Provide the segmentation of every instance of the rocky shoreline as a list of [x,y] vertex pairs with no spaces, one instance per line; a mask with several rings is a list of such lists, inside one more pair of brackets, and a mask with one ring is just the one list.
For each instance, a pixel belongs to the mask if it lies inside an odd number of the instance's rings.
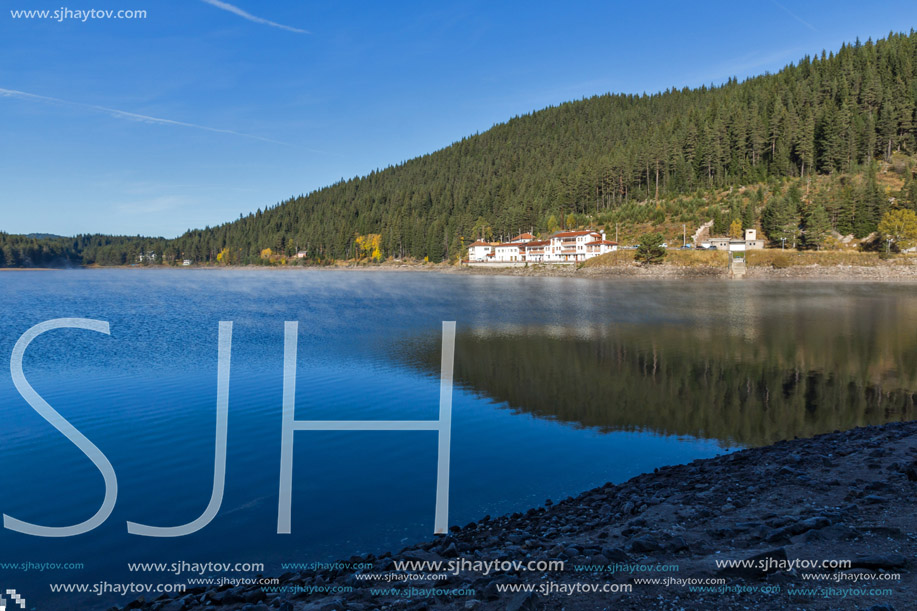
[[[727,267],[702,265],[686,266],[667,264],[651,265],[627,264],[611,266],[588,266],[584,267],[539,265],[511,268],[486,268],[476,267],[455,269],[453,265],[448,269],[430,270],[477,275],[538,276],[592,278],[650,279],[654,280],[711,279],[731,279]],[[917,266],[889,264],[871,266],[835,265],[798,265],[782,268],[767,266],[749,266],[742,280],[778,280],[782,279],[872,282],[917,282]]]
[[[643,265],[630,262],[613,265],[560,265],[540,264],[518,267],[489,267],[447,264],[428,264],[404,262],[386,262],[379,264],[355,264],[268,266],[250,265],[229,267],[198,265],[186,267],[134,266],[108,267],[89,266],[83,269],[101,270],[108,269],[129,269],[139,271],[171,270],[198,271],[256,270],[277,273],[301,271],[417,272],[498,276],[602,278],[647,279],[655,280],[708,279],[731,279],[726,266],[700,265],[681,265],[666,262],[658,265]],[[870,282],[917,282],[917,265],[909,262],[877,261],[875,265],[813,264],[776,267],[769,265],[750,265],[743,280],[816,280]],[[0,268],[0,271],[54,271],[44,268]]]
[[[210,609],[256,611],[330,611],[384,609],[566,610],[607,609],[867,609],[871,611],[917,609],[917,421],[854,429],[739,451],[682,465],[661,468],[617,485],[611,484],[526,512],[495,518],[487,516],[439,538],[392,553],[352,557],[344,563],[370,563],[373,569],[351,570],[345,568],[289,573],[279,576],[279,586],[199,587],[177,597],[134,601],[124,608],[163,611]],[[462,570],[438,580],[428,573],[409,581],[395,565],[400,561],[564,561],[564,570]],[[849,561],[849,566],[806,569],[801,561]],[[728,568],[716,561],[751,560],[752,566]],[[589,593],[579,584],[594,584],[618,592]],[[534,591],[505,592],[528,586]]]

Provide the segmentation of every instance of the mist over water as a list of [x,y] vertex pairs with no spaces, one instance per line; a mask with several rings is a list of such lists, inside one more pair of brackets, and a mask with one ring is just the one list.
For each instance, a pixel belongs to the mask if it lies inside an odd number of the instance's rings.
[[[119,476],[119,498],[111,518],[92,533],[68,539],[39,539],[0,529],[0,562],[83,562],[85,570],[22,574],[15,585],[44,609],[61,603],[48,592],[48,582],[183,581],[172,576],[129,574],[127,561],[263,561],[267,574],[281,574],[281,563],[344,559],[355,553],[396,548],[432,536],[437,442],[431,432],[300,432],[295,435],[292,535],[277,535],[284,320],[299,320],[297,419],[435,419],[438,415],[440,326],[443,320],[457,321],[450,524],[515,511],[670,464],[716,455],[730,448],[913,417],[917,379],[917,287],[907,285],[737,282],[667,282],[463,276],[422,273],[208,270],[82,270],[0,274],[5,315],[0,320],[0,413],[5,431],[0,449],[0,511],[42,525],[72,525],[95,513],[103,494],[102,477],[89,461],[19,397],[7,372],[13,344],[30,326],[53,318],[80,317],[109,321],[111,336],[79,330],[50,331],[34,341],[25,356],[25,374],[38,392],[106,454]],[[163,527],[187,523],[204,512],[212,484],[218,322],[233,321],[226,492],[221,510],[209,527],[178,540],[129,536],[126,520]],[[89,609],[127,600],[88,598]]]

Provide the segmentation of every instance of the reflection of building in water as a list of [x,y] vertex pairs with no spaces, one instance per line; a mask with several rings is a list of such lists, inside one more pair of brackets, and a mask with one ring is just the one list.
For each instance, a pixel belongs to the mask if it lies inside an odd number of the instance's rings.
[[465,334],[478,339],[491,339],[502,337],[509,340],[515,337],[546,337],[554,339],[599,340],[613,337],[620,328],[613,325],[595,322],[582,322],[568,325],[554,324],[541,325],[505,323],[501,323],[488,326],[477,326]]
[[760,331],[759,327],[761,314],[758,301],[762,297],[753,293],[741,285],[729,285],[719,301],[724,315],[724,324],[728,329],[730,334],[734,336],[741,336],[746,342],[756,342],[760,337]]

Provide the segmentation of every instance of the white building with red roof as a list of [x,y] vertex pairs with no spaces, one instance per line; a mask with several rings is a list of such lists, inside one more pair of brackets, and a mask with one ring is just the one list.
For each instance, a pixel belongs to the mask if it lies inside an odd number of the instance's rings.
[[587,259],[604,254],[618,250],[617,249],[617,243],[606,239],[590,241],[585,244],[585,259]]
[[525,262],[540,263],[544,262],[545,253],[550,243],[549,240],[533,240],[525,243]]
[[581,262],[593,257],[617,250],[617,243],[606,240],[604,232],[600,232],[592,230],[584,230],[580,231],[561,231],[549,236],[549,244],[546,249],[543,262],[552,263],[570,263]]
[[501,243],[494,246],[494,260],[498,262],[524,262],[526,249],[528,241],[513,242]]
[[468,258],[469,262],[485,262],[494,260],[494,248],[497,243],[490,243],[482,240],[478,240],[468,246]]
[[536,239],[531,233],[522,233],[506,243],[490,243],[479,240],[469,246],[468,259],[470,263],[522,264],[527,263],[553,263],[566,264],[582,262],[593,257],[617,250],[617,243],[606,240],[604,232],[590,230],[557,232],[544,239]]

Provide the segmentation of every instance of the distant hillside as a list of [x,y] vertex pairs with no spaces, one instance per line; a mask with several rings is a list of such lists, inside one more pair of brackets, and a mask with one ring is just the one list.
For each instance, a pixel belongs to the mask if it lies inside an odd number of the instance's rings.
[[[712,88],[670,90],[652,95],[602,95],[520,116],[438,151],[360,178],[347,180],[216,227],[192,231],[162,246],[167,260],[189,259],[235,263],[259,261],[262,249],[288,255],[305,250],[312,261],[351,257],[358,235],[381,234],[380,255],[440,260],[458,255],[462,237],[513,235],[520,230],[542,231],[572,225],[638,226],[683,223],[691,228],[717,216],[718,227],[737,219],[744,225],[759,224],[773,240],[816,219],[843,234],[868,235],[889,205],[917,205],[912,156],[917,147],[917,33],[891,34],[882,41],[842,45],[839,51],[806,58],[777,72]],[[115,263],[130,259],[114,246],[83,253],[85,262]],[[876,162],[897,168],[901,184],[893,193],[882,187]],[[808,179],[817,176],[832,177],[815,201]],[[742,185],[759,185],[735,198]],[[802,179],[790,186],[780,181]]]
[[164,253],[169,247],[168,241],[162,238],[150,238],[135,236],[80,235],[75,237],[64,237],[47,234],[37,234],[19,235],[0,232],[0,267],[70,267],[86,264],[98,263],[108,265],[120,265],[138,262],[141,253]]

